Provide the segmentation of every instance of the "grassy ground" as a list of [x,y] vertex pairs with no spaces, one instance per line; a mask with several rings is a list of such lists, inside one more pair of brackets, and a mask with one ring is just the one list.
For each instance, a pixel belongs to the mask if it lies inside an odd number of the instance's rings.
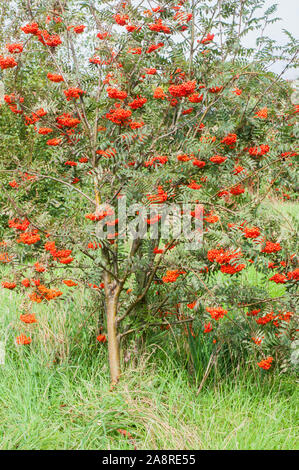
[[[298,412],[296,405],[298,394],[293,378],[285,375],[275,376],[259,370],[255,377],[247,370],[240,370],[237,376],[210,380],[196,397],[197,385],[186,368],[186,355],[177,351],[176,347],[166,347],[161,339],[161,332],[150,340],[147,350],[137,361],[133,349],[123,377],[119,385],[113,392],[109,392],[109,376],[107,367],[106,346],[98,343],[95,336],[100,332],[97,322],[97,312],[90,316],[90,301],[83,289],[67,296],[67,301],[56,300],[48,305],[36,305],[35,310],[39,324],[27,326],[18,321],[22,309],[19,296],[11,291],[0,289],[0,339],[6,343],[6,361],[0,368],[0,449],[134,449],[205,449],[298,449]],[[34,339],[29,347],[15,347],[14,338],[21,333],[29,334]],[[242,276],[243,282],[255,284],[262,281],[251,266]],[[269,286],[269,294],[275,296],[283,294],[283,286]],[[121,434],[118,429],[129,431],[133,437],[134,442]],[[293,213],[293,204],[284,207],[284,215]],[[1,268],[1,278],[6,268]]]
[[[135,446],[139,449],[288,449],[296,448],[296,391],[291,380],[277,378],[265,384],[253,382],[249,375],[241,374],[238,382],[227,380],[205,389],[195,397],[196,388],[190,382],[186,371],[180,369],[166,353],[161,351],[143,359],[136,369],[129,368],[116,391],[110,392],[104,349],[100,347],[92,362],[84,361],[71,365],[43,366],[38,357],[22,352],[13,358],[8,355],[5,365],[0,370],[0,391],[1,449],[131,449]],[[117,429],[124,429],[130,432],[134,438],[135,444],[119,433]]]

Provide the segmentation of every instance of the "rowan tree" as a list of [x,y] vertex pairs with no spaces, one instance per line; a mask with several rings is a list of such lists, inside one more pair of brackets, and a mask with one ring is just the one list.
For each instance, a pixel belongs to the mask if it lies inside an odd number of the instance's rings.
[[[296,136],[295,120],[298,109],[291,100],[292,89],[282,74],[296,63],[296,40],[288,33],[283,47],[266,37],[262,31],[273,21],[274,6],[257,17],[264,0],[218,1],[104,2],[54,1],[18,3],[19,28],[6,30],[10,33],[0,55],[5,104],[1,106],[1,127],[7,129],[1,147],[8,156],[1,164],[1,183],[4,214],[2,218],[4,238],[2,260],[12,266],[10,277],[2,281],[3,288],[17,289],[26,300],[26,311],[29,316],[33,304],[65,297],[66,290],[82,284],[95,292],[104,329],[97,339],[105,343],[107,334],[111,380],[114,385],[120,376],[120,344],[133,335],[152,327],[184,327],[188,334],[212,335],[216,350],[229,340],[233,325],[237,325],[236,344],[246,341],[258,352],[260,368],[269,369],[276,351],[277,361],[291,346],[295,339],[294,292],[298,274],[295,263],[293,224],[287,233],[281,230],[282,215],[274,219],[261,204],[274,189],[295,180]],[[176,204],[183,212],[187,203],[203,207],[202,245],[195,249],[189,250],[186,237],[164,236],[160,223],[161,215],[143,217],[148,235],[131,240],[119,232],[117,210],[120,199],[125,197],[129,209],[128,222],[135,222],[134,204],[147,208]],[[262,278],[284,285],[283,295],[276,299],[270,298],[266,287],[242,287],[239,278],[252,264]],[[255,49],[245,48],[243,38],[251,29],[262,30]],[[287,64],[279,76],[269,69],[274,60],[283,59]],[[158,226],[158,239],[150,238],[149,231]],[[104,222],[111,234],[107,237],[100,233]],[[17,342],[29,344],[30,338],[20,336]],[[18,139],[14,149],[11,136]],[[216,277],[219,271],[226,279]],[[196,217],[195,208],[189,215]]]

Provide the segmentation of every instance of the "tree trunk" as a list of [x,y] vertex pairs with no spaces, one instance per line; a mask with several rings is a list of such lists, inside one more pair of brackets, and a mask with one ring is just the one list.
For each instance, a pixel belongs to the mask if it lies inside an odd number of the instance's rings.
[[119,345],[119,341],[117,337],[116,318],[116,310],[117,300],[113,297],[107,301],[107,323],[108,343],[108,347],[109,363],[111,379],[111,384],[114,385],[118,382],[120,374],[120,362]]
[[107,323],[108,345],[109,369],[110,369],[111,385],[115,385],[118,381],[120,376],[120,358],[119,341],[117,333],[117,324],[116,320],[117,308],[119,294],[119,290],[117,285],[115,281],[110,282],[109,275],[105,273],[104,279],[106,307]]

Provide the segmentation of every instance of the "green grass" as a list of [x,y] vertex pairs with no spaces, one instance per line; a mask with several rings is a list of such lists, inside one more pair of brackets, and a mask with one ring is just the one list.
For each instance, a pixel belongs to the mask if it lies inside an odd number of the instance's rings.
[[[131,356],[119,385],[113,391],[109,392],[109,377],[106,346],[95,341],[100,328],[97,308],[92,312],[92,301],[83,288],[72,293],[72,289],[64,288],[65,300],[58,299],[46,305],[36,305],[34,309],[39,324],[26,326],[20,322],[19,316],[22,311],[21,299],[15,292],[0,288],[0,326],[1,338],[6,344],[5,364],[0,366],[0,449],[134,449],[198,449],[298,449],[298,412],[297,408],[298,394],[293,377],[259,370],[253,376],[247,367],[221,379],[210,378],[197,397],[196,393],[198,385],[189,371],[186,356],[186,341],[164,341],[163,336],[172,332],[160,332],[148,340],[147,348],[137,358],[132,344],[128,346]],[[264,282],[251,266],[241,273],[242,283],[255,285]],[[31,346],[16,346],[13,339],[21,333],[29,334],[33,340]],[[268,283],[267,288],[271,297],[284,294],[284,286]],[[133,435],[134,443],[119,433],[117,429],[125,429]],[[284,213],[292,213],[294,205],[289,204]],[[0,269],[2,279],[8,271],[5,267]]]
[[[261,370],[255,378],[246,370],[239,371],[238,378],[230,377],[208,383],[196,397],[197,386],[187,370],[184,355],[180,355],[173,349],[164,347],[154,337],[150,340],[146,353],[128,365],[120,383],[114,391],[109,392],[109,376],[107,365],[106,347],[96,342],[96,319],[91,317],[75,340],[75,334],[86,317],[84,291],[77,293],[74,300],[55,308],[53,303],[48,306],[37,305],[39,325],[25,326],[19,320],[19,299],[16,293],[1,290],[0,308],[3,328],[2,338],[6,337],[6,363],[0,366],[0,395],[1,449],[132,449],[136,444],[137,449],[289,449],[297,448],[296,433],[296,402],[298,398],[293,378],[273,376]],[[15,346],[14,337],[21,332],[25,332],[35,330],[31,335],[34,340],[30,346]],[[119,433],[117,429],[125,429],[133,435],[135,445]]]
[[297,221],[297,224],[299,221],[298,206],[297,202],[282,202],[278,200],[272,199],[273,200],[267,199],[263,202],[263,203],[261,207],[264,209],[269,210],[270,212],[282,215],[287,218],[292,217]]
[[[267,279],[265,281],[263,274],[257,271],[253,265],[249,265],[240,273],[238,278],[241,284],[247,286],[255,286],[257,285],[264,288],[267,293],[269,297],[278,297],[284,295],[285,291],[284,285],[271,282]],[[227,276],[219,271],[212,278],[216,282],[220,284],[227,280]]]
[[135,446],[118,432],[118,428],[128,430],[134,438],[137,449],[296,449],[296,415],[294,407],[296,400],[296,391],[290,380],[274,378],[270,381],[254,383],[250,375],[242,374],[238,382],[227,380],[204,389],[197,397],[195,386],[191,383],[186,371],[178,366],[165,352],[150,350],[147,357],[143,356],[137,368],[128,368],[117,389],[110,393],[105,349],[100,345],[92,360],[83,360],[73,364],[51,365],[46,367],[40,363],[37,355],[32,355],[24,348],[15,356],[8,354],[5,365],[0,368],[0,391],[1,449],[131,449]]

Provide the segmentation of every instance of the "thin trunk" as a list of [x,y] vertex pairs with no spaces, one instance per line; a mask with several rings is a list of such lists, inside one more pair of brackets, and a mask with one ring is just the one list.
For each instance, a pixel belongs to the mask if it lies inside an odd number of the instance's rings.
[[111,385],[115,385],[118,381],[121,373],[120,368],[120,356],[119,339],[117,333],[117,324],[116,320],[117,308],[119,294],[119,290],[117,285],[115,281],[110,282],[109,275],[108,273],[105,273],[104,278],[106,307],[107,323],[108,345],[109,369],[110,369]]
[[120,362],[119,345],[119,341],[117,336],[116,319],[116,307],[117,301],[113,298],[107,300],[107,323],[108,343],[108,347],[109,363],[111,379],[111,384],[114,385],[118,382],[120,375]]

